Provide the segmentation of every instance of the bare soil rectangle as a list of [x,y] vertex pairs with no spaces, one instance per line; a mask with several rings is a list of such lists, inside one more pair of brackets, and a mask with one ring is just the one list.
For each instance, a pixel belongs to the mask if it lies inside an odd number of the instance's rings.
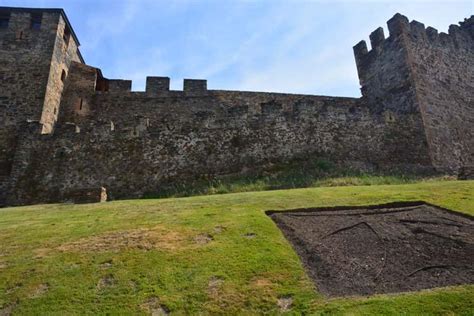
[[371,206],[320,208],[267,212],[294,247],[320,292],[330,297],[402,292],[454,285],[474,284],[474,218],[423,202],[405,202]]

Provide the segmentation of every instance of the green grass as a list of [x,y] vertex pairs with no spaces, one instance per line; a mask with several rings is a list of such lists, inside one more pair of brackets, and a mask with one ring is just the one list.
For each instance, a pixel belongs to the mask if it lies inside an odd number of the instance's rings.
[[[474,215],[474,181],[432,181],[413,184],[300,189],[204,196],[174,199],[118,201],[100,204],[78,205],[45,205],[0,209],[0,311],[12,310],[15,315],[140,314],[162,305],[175,314],[276,314],[280,312],[277,302],[279,297],[292,297],[293,304],[289,312],[293,314],[356,315],[474,315],[474,286],[460,286],[393,295],[328,299],[317,293],[303,269],[297,256],[270,218],[264,214],[264,210],[337,205],[364,205],[399,201],[422,200],[465,213]],[[199,242],[211,236],[209,243]]]

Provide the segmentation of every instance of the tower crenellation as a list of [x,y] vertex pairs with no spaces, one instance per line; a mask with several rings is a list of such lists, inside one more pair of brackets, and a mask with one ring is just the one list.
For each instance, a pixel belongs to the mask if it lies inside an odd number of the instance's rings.
[[361,40],[358,44],[353,47],[355,57],[357,63],[363,63],[368,59],[373,59],[372,55],[380,51],[387,41],[390,42],[402,35],[407,37],[413,41],[427,41],[435,45],[453,46],[457,48],[462,47],[470,47],[469,41],[471,43],[474,36],[474,16],[467,18],[462,22],[457,25],[455,24],[450,25],[448,33],[443,32],[439,33],[438,30],[430,26],[425,28],[424,24],[415,20],[410,21],[404,16],[397,13],[387,23],[390,36],[385,39],[383,28],[379,27],[370,34],[371,49],[369,51],[365,40]]
[[166,92],[170,90],[170,78],[168,77],[147,77],[146,80],[146,93],[149,94],[158,94],[164,92]]
[[382,46],[385,39],[384,32],[382,27],[380,27],[378,28],[370,34],[370,40],[372,49],[375,50],[381,49]]
[[205,94],[207,91],[207,80],[199,79],[184,79],[183,82],[183,90],[185,93],[192,94]]

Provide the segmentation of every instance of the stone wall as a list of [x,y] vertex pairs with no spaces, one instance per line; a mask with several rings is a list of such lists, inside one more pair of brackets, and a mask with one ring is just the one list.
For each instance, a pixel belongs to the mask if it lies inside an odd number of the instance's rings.
[[46,93],[40,122],[42,123],[42,133],[51,133],[53,129],[58,116],[61,97],[65,82],[69,73],[69,69],[71,62],[81,62],[81,58],[78,49],[79,44],[71,34],[72,31],[66,22],[62,15],[60,15],[58,24],[56,28],[56,35],[54,47],[52,54]]
[[39,120],[41,115],[49,73],[50,63],[55,36],[49,30],[55,28],[59,15],[52,13],[44,13],[42,17],[41,30],[31,29],[31,13],[22,11],[8,11],[0,9],[2,16],[10,15],[8,26],[0,29],[0,167],[0,203],[5,197],[7,181],[11,171],[13,158],[16,150],[17,140],[21,132],[20,127],[22,122],[29,120]]
[[[364,40],[356,45],[354,49],[363,95],[369,103],[384,109],[389,117],[396,119],[397,114],[402,112],[411,116],[411,123],[407,134],[418,137],[411,144],[415,153],[428,153],[432,164],[438,171],[451,174],[457,174],[461,168],[474,168],[474,17],[467,19],[459,25],[450,25],[449,34],[441,33],[431,27],[425,28],[422,23],[415,21],[409,22],[406,17],[397,14],[387,23],[391,35],[385,40],[382,28],[379,28],[370,35],[372,50],[368,51]],[[405,141],[400,134],[398,140]]]
[[[67,20],[63,14],[58,14],[56,30],[50,40],[50,62],[34,72],[41,73],[42,89],[37,86],[19,102],[19,91],[32,74],[18,65],[11,69],[7,61],[14,46],[6,46],[0,55],[2,73],[14,78],[2,84],[8,91],[0,100],[2,115],[12,123],[3,126],[2,130],[14,129],[13,138],[6,132],[0,133],[0,141],[4,149],[3,160],[8,162],[6,204],[13,205],[80,199],[80,192],[98,192],[97,188],[106,187],[109,199],[137,198],[155,193],[164,187],[198,179],[209,179],[232,175],[254,174],[278,164],[296,161],[326,159],[343,168],[370,171],[400,171],[412,173],[440,171],[454,173],[472,163],[473,137],[472,70],[472,18],[458,28],[453,28],[450,35],[438,35],[398,14],[388,21],[389,37],[385,38],[382,27],[370,34],[371,51],[362,40],[354,49],[363,98],[351,98],[271,93],[208,90],[206,80],[185,79],[182,91],[171,91],[169,77],[147,77],[146,92],[131,92],[131,80],[105,79],[100,69],[85,65],[77,52],[77,41],[66,48],[62,39]],[[25,51],[25,56],[45,56],[39,43]],[[28,116],[31,102],[36,102],[34,115]],[[16,78],[12,74],[15,70],[24,72]]]
[[433,164],[438,170],[448,173],[457,173],[460,169],[468,167],[474,169],[474,16],[458,25],[450,25],[449,34],[441,33],[430,27],[426,29],[423,24],[413,21],[407,26],[407,39],[411,66],[415,77],[415,85],[423,118],[425,130],[430,148],[430,152]]
[[76,38],[72,35],[69,52],[64,52],[57,49],[61,44],[59,37],[67,23],[64,13],[60,10],[12,8],[0,7],[0,16],[8,19],[8,23],[3,24],[0,28],[0,184],[0,205],[5,199],[5,195],[8,189],[10,175],[19,137],[24,132],[21,128],[26,121],[37,121],[52,122],[52,119],[47,119],[43,112],[58,112],[57,108],[62,89],[56,82],[57,74],[57,60],[76,61],[82,61],[77,48],[78,43]]
[[385,39],[383,28],[379,28],[370,34],[371,48],[369,52],[365,41],[359,42],[354,48],[356,63],[361,85],[362,97],[375,111],[384,117],[391,132],[387,129],[385,133],[392,136],[385,141],[383,153],[388,161],[392,155],[407,162],[411,159],[425,165],[431,165],[428,143],[426,137],[422,117],[414,84],[415,80],[409,61],[406,36],[403,29],[404,25],[399,22],[406,18],[398,14],[387,22],[390,36]]
[[61,115],[54,133],[50,135],[28,135],[22,142],[22,147],[31,149],[22,170],[15,172],[15,186],[9,204],[65,200],[64,194],[76,187],[85,188],[106,187],[110,199],[135,198],[158,192],[162,186],[197,179],[218,177],[231,174],[253,173],[279,163],[295,160],[327,159],[341,166],[361,170],[391,170],[418,171],[430,169],[429,160],[412,152],[410,146],[393,148],[393,136],[403,132],[406,119],[400,114],[395,125],[383,112],[360,99],[269,93],[207,90],[202,80],[189,80],[185,91],[172,91],[162,82],[167,80],[146,80],[151,85],[160,85],[160,90],[148,86],[145,92],[130,92],[126,85],[123,90],[97,91],[97,82],[101,79],[99,70],[89,66],[73,63],[61,104]]

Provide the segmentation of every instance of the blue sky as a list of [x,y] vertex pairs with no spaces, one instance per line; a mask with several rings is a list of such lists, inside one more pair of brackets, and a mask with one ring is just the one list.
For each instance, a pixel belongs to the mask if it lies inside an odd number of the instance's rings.
[[145,76],[150,75],[171,77],[171,88],[182,89],[182,78],[207,79],[209,89],[218,89],[286,92],[341,96],[360,96],[359,85],[352,50],[352,46],[362,39],[368,40],[368,35],[379,26],[383,26],[387,37],[386,21],[397,12],[445,32],[450,24],[455,24],[474,13],[474,1],[312,1],[294,0],[278,1],[196,0],[192,1],[174,0],[0,0],[0,6],[10,6],[64,8],[81,43],[81,51],[87,64],[101,68],[107,78],[133,79],[133,90],[144,90]]

